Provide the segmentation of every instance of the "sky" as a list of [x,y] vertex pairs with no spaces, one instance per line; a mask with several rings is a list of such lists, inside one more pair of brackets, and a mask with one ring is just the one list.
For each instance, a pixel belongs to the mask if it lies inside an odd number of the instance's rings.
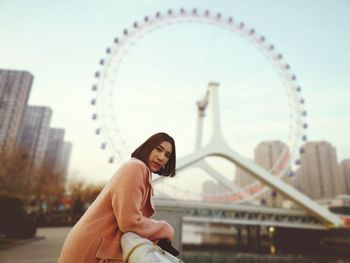
[[[263,139],[270,132],[266,139],[283,139],[289,136],[290,131],[281,131],[288,125],[290,113],[284,91],[279,82],[276,71],[249,42],[240,38],[237,33],[224,31],[216,26],[184,26],[180,23],[149,32],[132,42],[125,56],[121,58],[115,82],[118,89],[112,90],[117,99],[110,101],[98,101],[99,105],[93,106],[90,102],[95,95],[91,88],[96,82],[94,75],[101,67],[98,62],[106,56],[106,48],[113,46],[113,40],[117,37],[122,37],[124,28],[130,29],[135,21],[141,21],[147,15],[153,18],[157,11],[187,9],[209,10],[245,23],[267,38],[289,63],[301,87],[307,113],[308,128],[306,132],[309,141],[326,140],[336,148],[339,162],[350,157],[350,102],[350,31],[349,24],[350,2],[346,0],[321,0],[316,2],[300,0],[219,0],[215,1],[203,0],[128,0],[100,0],[53,1],[37,0],[28,1],[12,0],[0,0],[0,69],[27,70],[35,76],[28,104],[50,107],[53,111],[51,127],[65,128],[65,140],[73,143],[69,178],[78,177],[94,183],[106,182],[118,167],[118,163],[108,164],[110,153],[99,148],[104,138],[95,134],[95,130],[101,124],[91,119],[92,113],[112,108],[110,112],[118,121],[118,128],[104,124],[103,131],[109,128],[108,135],[119,148],[115,129],[119,129],[129,150],[134,148],[155,131],[161,130],[168,131],[176,138],[179,157],[192,151],[195,138],[196,111],[195,102],[205,96],[207,81],[219,81],[220,85],[223,130],[231,146],[249,157],[249,150],[245,153],[245,146]],[[260,85],[257,92],[256,83]]]

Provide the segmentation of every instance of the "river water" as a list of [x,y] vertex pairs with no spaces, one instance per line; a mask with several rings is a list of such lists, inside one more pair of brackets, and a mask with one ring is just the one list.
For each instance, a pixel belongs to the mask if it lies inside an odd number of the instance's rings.
[[242,252],[235,251],[231,252],[213,251],[210,252],[206,251],[184,251],[182,257],[183,261],[187,263],[346,263],[350,262],[350,257],[339,256],[333,255],[317,255],[289,254],[281,255],[257,254]]
[[[350,263],[350,246],[335,247],[325,246],[319,247],[313,246],[309,248],[288,250],[279,250],[275,244],[267,242],[254,251],[250,248],[233,244],[231,239],[226,239],[227,241],[231,242],[229,245],[223,243],[217,242],[217,244],[206,245],[202,243],[203,233],[209,228],[203,227],[198,227],[184,225],[183,232],[183,249],[181,258],[187,263],[271,263]],[[221,236],[217,240],[225,240],[225,234]],[[231,237],[235,233],[231,233]]]

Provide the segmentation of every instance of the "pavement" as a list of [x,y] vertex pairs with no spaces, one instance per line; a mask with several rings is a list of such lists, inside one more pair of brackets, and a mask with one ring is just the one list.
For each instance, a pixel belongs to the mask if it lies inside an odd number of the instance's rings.
[[72,227],[51,227],[49,228],[38,228],[37,233],[35,238],[20,242],[16,244],[0,250],[0,262],[3,263],[14,263],[12,262],[21,263],[57,263],[57,262],[63,243],[71,228]]

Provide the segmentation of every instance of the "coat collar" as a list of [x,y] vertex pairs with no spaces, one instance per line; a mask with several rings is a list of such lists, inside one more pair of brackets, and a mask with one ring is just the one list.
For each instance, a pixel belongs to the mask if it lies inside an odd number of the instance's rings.
[[146,167],[148,174],[148,181],[151,189],[151,193],[153,197],[154,195],[154,191],[152,179],[152,173],[148,167],[144,162],[139,159],[133,157],[130,159],[135,160],[136,160],[140,162]]

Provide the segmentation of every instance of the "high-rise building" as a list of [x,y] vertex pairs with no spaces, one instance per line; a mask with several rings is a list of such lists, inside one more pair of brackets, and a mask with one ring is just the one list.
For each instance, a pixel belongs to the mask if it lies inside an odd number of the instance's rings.
[[295,176],[293,182],[293,187],[302,192],[302,183],[300,173],[301,173],[300,169],[301,169],[300,167],[296,169],[295,172]]
[[27,159],[28,168],[38,170],[42,167],[43,162],[47,145],[49,132],[49,127],[52,114],[52,110],[48,107],[34,106],[27,106],[25,111],[17,141],[17,149],[20,155],[24,155]]
[[72,143],[70,142],[64,142],[63,147],[61,158],[61,170],[62,178],[65,180],[67,177],[68,173],[69,165],[72,149]]
[[[258,144],[254,152],[254,162],[256,163],[265,169],[269,171],[276,166],[277,162],[282,158],[282,153],[288,150],[288,146],[282,142],[277,140],[275,141],[264,141]],[[235,182],[241,187],[251,183],[255,181],[255,179],[243,170],[237,167],[236,169]]]
[[[282,156],[284,151],[288,151],[288,146],[280,141],[276,140],[274,141],[264,141],[258,144],[254,152],[254,161],[259,165],[268,171],[273,173],[278,167],[277,163],[282,163]],[[241,187],[243,187],[252,183],[256,180],[255,178],[245,171],[239,168],[236,168],[235,183]],[[268,205],[281,205],[283,198],[275,191],[270,191],[261,197]],[[288,167],[286,173],[291,170]],[[289,167],[289,164],[286,165]]]
[[335,148],[329,143],[325,141],[317,141],[313,142],[308,142],[303,146],[304,152],[301,156],[301,165],[297,175],[299,184],[302,192],[314,199],[321,199],[332,198],[336,195],[343,192],[342,185],[343,184],[341,178]]
[[344,159],[340,164],[340,173],[342,177],[342,179],[344,183],[344,193],[350,195],[350,159]]
[[281,156],[284,151],[288,150],[288,146],[284,143],[280,141],[276,140],[277,141],[264,141],[258,144],[254,152],[254,159],[256,163],[267,170],[268,170],[272,169]]
[[65,132],[63,129],[55,128],[50,128],[49,131],[48,141],[47,144],[43,166],[47,174],[52,176],[55,177],[51,179],[59,179],[58,177],[62,171],[61,166],[62,168],[62,156],[64,141],[64,136]]
[[251,184],[256,180],[254,176],[252,176],[247,172],[241,168],[237,166],[235,172],[235,177],[234,182],[237,186],[242,187],[244,187]]
[[[259,143],[254,152],[254,156],[255,162],[273,174],[279,174],[282,167],[285,168],[284,174],[289,174],[291,170],[289,160],[288,163],[282,163],[286,161],[283,160],[284,156],[288,156],[288,146],[284,143],[275,139],[274,141],[266,141]],[[284,201],[284,197],[275,190],[271,188],[267,193],[261,196],[265,201],[269,205],[277,206],[281,206],[283,201]],[[290,178],[286,175],[283,179],[286,183],[290,184],[291,182]]]
[[205,195],[213,195],[223,193],[228,191],[228,189],[222,185],[220,183],[209,180],[208,180],[204,182],[202,186],[202,193]]
[[202,185],[202,199],[206,201],[223,202],[229,202],[232,195],[231,191],[228,188],[221,184],[221,183],[209,180],[206,180]]
[[16,141],[20,128],[25,107],[27,106],[28,99],[32,84],[33,76],[28,72],[24,71],[4,70],[0,70],[0,153],[12,153],[15,149]]

